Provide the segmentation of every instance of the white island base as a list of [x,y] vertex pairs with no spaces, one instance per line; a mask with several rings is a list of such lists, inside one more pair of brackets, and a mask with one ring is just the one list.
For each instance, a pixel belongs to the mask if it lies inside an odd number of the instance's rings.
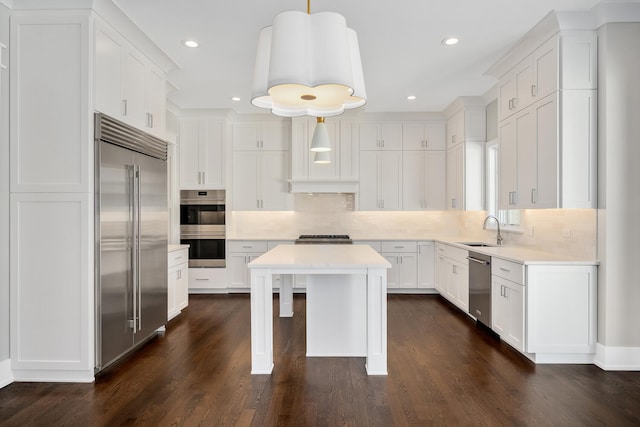
[[252,374],[271,374],[274,365],[273,344],[273,287],[272,274],[283,274],[280,295],[280,317],[289,317],[293,315],[291,274],[307,274],[307,356],[322,357],[346,356],[351,357],[366,357],[366,370],[369,375],[387,375],[387,341],[386,270],[391,267],[390,263],[367,245],[280,245],[250,263],[251,275],[251,325],[252,347]]

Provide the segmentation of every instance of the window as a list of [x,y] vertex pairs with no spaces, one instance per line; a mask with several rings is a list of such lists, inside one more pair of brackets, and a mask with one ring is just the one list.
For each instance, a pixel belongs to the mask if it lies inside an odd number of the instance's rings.
[[499,152],[498,140],[492,140],[487,142],[486,148],[487,158],[486,167],[487,175],[487,186],[486,190],[487,208],[488,214],[496,216],[505,229],[519,229],[520,221],[520,210],[499,210],[499,196],[498,192],[499,184],[499,170],[498,166]]

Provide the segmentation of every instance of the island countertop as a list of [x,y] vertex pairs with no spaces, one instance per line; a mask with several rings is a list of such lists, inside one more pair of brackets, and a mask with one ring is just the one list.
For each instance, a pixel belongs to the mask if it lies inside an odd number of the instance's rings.
[[346,245],[342,244],[334,245],[328,244],[306,245],[294,245],[286,244],[277,246],[248,264],[248,268],[281,268],[285,267],[308,268],[352,268],[356,267],[367,268],[391,268],[391,264],[377,252],[368,245]]

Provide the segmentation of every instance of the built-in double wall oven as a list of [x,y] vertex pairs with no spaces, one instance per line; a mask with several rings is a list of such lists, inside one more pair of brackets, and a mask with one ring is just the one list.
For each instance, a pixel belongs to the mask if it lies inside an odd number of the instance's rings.
[[225,267],[225,190],[181,190],[180,215],[180,234],[181,243],[190,245],[189,252],[189,267]]

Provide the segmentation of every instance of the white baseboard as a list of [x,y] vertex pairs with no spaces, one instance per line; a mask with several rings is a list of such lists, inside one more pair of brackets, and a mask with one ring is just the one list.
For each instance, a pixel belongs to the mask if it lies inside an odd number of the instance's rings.
[[598,343],[596,347],[596,354],[594,364],[604,370],[611,371],[640,371],[640,347],[617,347],[605,346]]
[[14,382],[13,373],[11,369],[11,358],[0,362],[0,389]]
[[94,374],[93,369],[89,370],[81,370],[77,371],[69,370],[14,370],[13,373],[15,381],[29,382],[55,382],[90,383],[94,381]]

